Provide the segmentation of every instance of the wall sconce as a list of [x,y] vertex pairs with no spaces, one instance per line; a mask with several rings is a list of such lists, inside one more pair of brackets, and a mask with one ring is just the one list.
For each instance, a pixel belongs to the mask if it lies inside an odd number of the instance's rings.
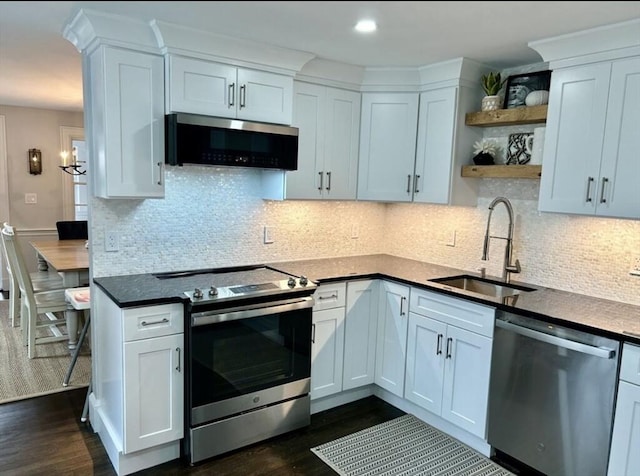
[[42,155],[40,149],[29,149],[28,154],[29,173],[34,175],[38,175],[42,173]]
[[82,170],[81,165],[77,163],[77,148],[73,146],[72,153],[72,164],[67,164],[69,152],[65,150],[60,153],[62,161],[62,165],[59,166],[63,171],[71,175],[82,175],[86,174],[86,170]]

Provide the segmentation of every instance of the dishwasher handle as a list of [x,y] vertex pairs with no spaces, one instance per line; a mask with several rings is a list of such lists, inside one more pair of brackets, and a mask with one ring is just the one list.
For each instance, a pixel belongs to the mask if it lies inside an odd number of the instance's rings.
[[612,359],[615,355],[615,350],[602,347],[597,347],[566,339],[541,332],[519,325],[500,320],[496,320],[496,326],[529,338],[579,352],[607,359]]

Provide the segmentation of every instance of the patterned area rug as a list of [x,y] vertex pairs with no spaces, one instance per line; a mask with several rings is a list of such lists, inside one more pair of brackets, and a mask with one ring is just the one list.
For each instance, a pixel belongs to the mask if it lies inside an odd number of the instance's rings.
[[8,301],[0,301],[0,404],[24,399],[88,386],[91,374],[90,339],[89,333],[85,338],[85,342],[75,366],[67,387],[62,386],[63,381],[71,361],[71,355],[65,342],[38,345],[37,358],[29,359],[27,353],[27,347],[22,345],[22,332],[20,327],[11,327],[8,309]]
[[416,475],[451,476],[455,475],[482,476],[509,476],[513,474],[482,455],[413,416],[408,414],[403,416],[330,442],[311,449],[314,453],[341,476],[405,476]]

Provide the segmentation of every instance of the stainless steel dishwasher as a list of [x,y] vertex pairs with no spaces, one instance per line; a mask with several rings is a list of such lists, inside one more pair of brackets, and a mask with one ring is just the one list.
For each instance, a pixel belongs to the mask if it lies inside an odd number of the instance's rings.
[[498,311],[496,322],[491,373],[488,424],[488,441],[496,451],[549,476],[606,476],[613,419],[615,391],[619,359],[619,342],[614,340],[520,316]]

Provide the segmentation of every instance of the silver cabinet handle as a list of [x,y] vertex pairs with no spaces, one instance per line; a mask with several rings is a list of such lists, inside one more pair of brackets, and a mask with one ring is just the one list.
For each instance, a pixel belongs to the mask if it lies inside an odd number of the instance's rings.
[[312,335],[311,339],[312,343],[315,343],[315,339],[316,323],[312,324]]
[[406,313],[403,309],[404,305],[405,300],[406,302],[406,297],[402,296],[404,297],[401,297],[400,306],[400,316],[402,316],[406,315]]
[[447,338],[446,354],[445,358],[450,359],[451,357],[451,352],[452,338]]
[[327,178],[327,185],[326,190],[329,191],[330,191],[331,187],[331,172],[329,171],[330,172],[326,172]]
[[414,179],[414,193],[418,193],[419,192],[418,185],[418,181],[420,177],[420,175],[416,175]]
[[323,185],[323,171],[319,172],[318,173],[320,177],[320,184],[318,188],[319,191],[322,191]]
[[591,202],[592,200],[590,196],[590,193],[591,185],[594,180],[594,178],[592,177],[588,177],[587,189],[586,196],[586,202]]
[[406,191],[409,195],[410,193],[411,179],[411,175],[409,173],[407,183],[407,189]]
[[602,179],[601,189],[600,202],[601,203],[606,203],[605,192],[605,187],[608,182],[608,178],[604,177]]
[[157,162],[157,164],[159,168],[159,176],[157,184],[159,185],[163,185],[162,184],[163,171],[162,162]]
[[146,321],[142,321],[141,324],[143,327],[146,326],[160,324],[167,323],[170,321],[166,318],[161,319],[163,320],[157,321],[148,322]]
[[333,294],[331,295],[326,297],[324,296],[318,296],[317,298],[318,300],[333,299],[337,299],[338,297],[338,295],[337,294]]
[[438,334],[437,337],[437,344],[436,355],[440,355],[442,352],[442,340],[443,336],[442,334]]
[[177,355],[177,364],[176,369],[179,373],[181,370],[181,350],[178,346],[176,349]]
[[246,85],[242,85],[240,88],[240,108],[242,108],[246,107]]
[[228,90],[229,88],[228,95],[229,93],[228,107],[230,108],[234,106],[235,104],[235,83],[230,83]]

